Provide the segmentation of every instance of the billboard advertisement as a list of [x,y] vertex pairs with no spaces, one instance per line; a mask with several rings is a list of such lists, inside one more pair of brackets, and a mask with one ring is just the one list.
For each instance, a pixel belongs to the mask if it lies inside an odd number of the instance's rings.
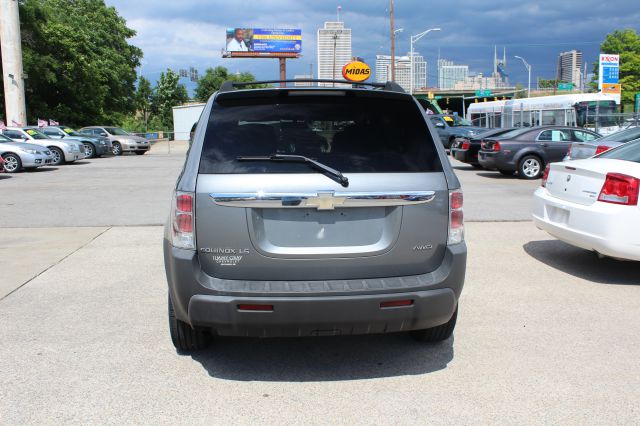
[[599,54],[599,72],[598,87],[601,92],[613,94],[616,99],[616,103],[620,104],[620,98],[621,88],[619,82],[619,55],[615,54]]
[[253,28],[228,28],[226,32],[226,50],[224,56],[229,57],[258,57],[262,56],[271,57],[298,57],[302,51],[302,40],[301,29],[275,29]]

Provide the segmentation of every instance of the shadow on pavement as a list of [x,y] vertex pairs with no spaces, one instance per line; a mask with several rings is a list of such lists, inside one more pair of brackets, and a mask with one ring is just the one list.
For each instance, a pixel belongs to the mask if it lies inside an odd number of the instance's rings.
[[25,170],[29,173],[36,173],[49,172],[58,170],[58,166],[54,167],[52,166],[44,166],[42,167],[34,168],[29,170]]
[[496,171],[497,172],[487,171],[483,171],[485,172],[481,172],[477,173],[477,176],[496,179],[505,179],[513,180],[518,179],[517,175],[515,173],[512,175],[504,175]]
[[206,350],[191,354],[194,360],[201,363],[210,376],[227,380],[248,381],[272,381],[295,382],[320,381],[338,381],[425,374],[444,369],[453,358],[453,337],[441,343],[429,344],[416,342],[406,333],[384,335],[304,338],[271,338],[267,339],[247,338],[215,338],[211,346]]
[[608,258],[600,259],[592,252],[575,247],[558,240],[543,240],[526,243],[523,247],[525,252],[537,260],[551,267],[579,278],[598,283],[605,284],[628,285],[640,285],[640,262],[626,261],[620,261]]

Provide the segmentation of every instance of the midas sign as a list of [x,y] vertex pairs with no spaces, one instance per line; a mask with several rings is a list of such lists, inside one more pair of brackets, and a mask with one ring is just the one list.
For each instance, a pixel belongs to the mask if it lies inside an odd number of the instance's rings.
[[371,76],[371,68],[365,63],[357,61],[353,61],[348,63],[343,67],[342,74],[345,79],[350,81],[359,82],[365,81],[367,79]]

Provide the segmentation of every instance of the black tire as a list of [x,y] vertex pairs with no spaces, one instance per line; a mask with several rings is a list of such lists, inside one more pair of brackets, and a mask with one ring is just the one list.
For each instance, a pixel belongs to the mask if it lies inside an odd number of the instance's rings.
[[83,143],[83,144],[85,148],[85,158],[94,158],[97,156],[96,153],[96,149],[94,145],[88,142]]
[[455,140],[455,137],[453,136],[451,137],[450,137],[448,141],[448,145],[447,149],[451,149],[453,144]]
[[173,345],[178,351],[183,353],[200,350],[206,348],[210,343],[210,334],[205,330],[198,327],[193,328],[188,324],[181,321],[176,318],[170,296],[168,298],[168,313],[170,333]]
[[479,170],[484,168],[479,164],[471,164],[471,165],[473,168]]
[[452,335],[455,328],[456,323],[457,319],[458,308],[456,307],[452,317],[448,322],[439,326],[433,327],[428,329],[420,330],[415,330],[411,332],[411,336],[416,340],[422,342],[438,342],[443,341],[447,339]]
[[516,172],[507,170],[500,169],[498,170],[502,175],[507,176],[511,176]]
[[53,156],[53,159],[51,165],[53,166],[62,165],[66,163],[63,151],[59,148],[55,147],[48,147],[51,152]]
[[[8,173],[19,173],[22,169],[22,165],[20,157],[18,155],[11,153],[7,153],[2,155],[4,162],[4,171]],[[6,166],[9,164],[9,167]]]
[[135,154],[138,155],[143,155],[147,152],[145,151],[135,151]]
[[123,154],[122,147],[120,143],[118,142],[113,142],[112,147],[112,152],[114,156],[119,156]]
[[545,165],[541,158],[535,155],[525,155],[520,161],[518,165],[518,174],[521,179],[531,180],[540,178],[543,174]]

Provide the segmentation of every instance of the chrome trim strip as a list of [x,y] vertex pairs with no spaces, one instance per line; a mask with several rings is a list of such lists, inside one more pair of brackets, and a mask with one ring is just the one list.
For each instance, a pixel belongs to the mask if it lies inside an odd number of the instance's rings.
[[210,195],[215,203],[222,206],[248,208],[316,208],[320,210],[333,210],[337,207],[354,207],[399,206],[422,204],[432,201],[435,197],[435,191],[403,191],[381,192],[365,192],[319,191],[315,193],[266,193],[262,192],[250,193],[211,193]]

